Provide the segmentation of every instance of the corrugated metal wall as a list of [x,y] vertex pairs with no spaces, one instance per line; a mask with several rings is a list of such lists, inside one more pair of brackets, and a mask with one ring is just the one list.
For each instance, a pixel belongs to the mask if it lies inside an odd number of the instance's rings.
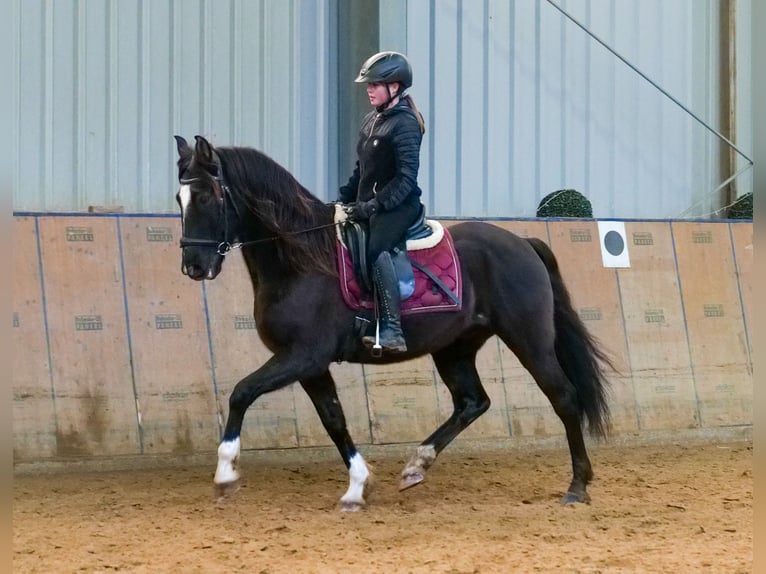
[[[717,138],[545,1],[469,0],[441,0],[437,2],[408,2],[405,49],[413,62],[416,75],[414,95],[427,120],[428,136],[424,144],[422,183],[432,210],[438,214],[534,216],[540,198],[557,189],[576,188],[592,200],[595,217],[673,217],[698,204],[687,216],[699,216],[715,210],[715,194],[710,194],[723,179],[717,167],[722,149]],[[558,4],[661,86],[712,125],[717,127],[719,83],[717,2],[693,0],[560,0]],[[383,24],[394,28],[398,23],[383,20]]]
[[83,210],[89,205],[123,205],[127,211],[150,212],[173,211],[175,145],[171,135],[205,134],[220,144],[246,144],[259,147],[296,174],[311,189],[322,190],[328,187],[328,166],[337,165],[337,150],[330,144],[336,132],[335,108],[331,105],[335,74],[334,0],[147,0],[56,0],[15,0],[19,39],[15,76],[19,104],[14,202],[15,210]]
[[[338,79],[338,52],[349,48],[338,29],[339,0],[23,0],[14,0],[12,17],[18,21],[15,78],[17,105],[14,210],[83,210],[89,205],[121,205],[131,212],[175,212],[172,134],[205,134],[218,144],[250,144],[273,156],[321,198],[334,200],[337,183],[349,174],[338,172],[339,159],[354,149],[340,149],[338,134],[357,119],[338,107],[339,93],[362,88]],[[705,215],[719,207],[714,189],[724,178],[719,157],[726,151],[718,139],[543,0],[388,0],[378,3],[381,48],[407,51],[415,68],[413,93],[428,125],[421,156],[421,182],[430,213],[441,216],[533,216],[542,197],[559,188],[576,188],[591,199],[596,217],[647,218]],[[711,125],[718,126],[720,78],[718,0],[559,0],[559,4]]]

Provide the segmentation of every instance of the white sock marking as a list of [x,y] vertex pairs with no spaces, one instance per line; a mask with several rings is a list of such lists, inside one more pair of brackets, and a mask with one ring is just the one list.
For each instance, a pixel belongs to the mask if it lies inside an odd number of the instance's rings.
[[357,453],[350,459],[349,476],[349,487],[346,493],[341,498],[341,502],[348,504],[356,504],[365,505],[364,494],[364,488],[370,473],[364,460],[361,454]]
[[408,476],[416,474],[422,474],[432,465],[436,458],[436,452],[433,445],[422,445],[417,448],[416,452],[410,460],[403,471],[401,476]]
[[225,484],[234,482],[238,480],[239,474],[235,467],[238,458],[240,453],[240,438],[238,437],[232,440],[221,442],[218,449],[218,462],[214,480],[214,484]]

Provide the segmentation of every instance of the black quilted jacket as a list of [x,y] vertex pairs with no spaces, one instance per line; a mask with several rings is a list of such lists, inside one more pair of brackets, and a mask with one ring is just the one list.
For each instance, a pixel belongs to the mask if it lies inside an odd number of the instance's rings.
[[417,180],[422,133],[415,113],[405,100],[401,100],[397,105],[380,113],[373,111],[364,118],[357,143],[357,160],[355,169],[347,184],[339,189],[339,200],[344,203],[369,200],[376,196],[381,210],[392,210],[410,196],[420,197],[421,193]]

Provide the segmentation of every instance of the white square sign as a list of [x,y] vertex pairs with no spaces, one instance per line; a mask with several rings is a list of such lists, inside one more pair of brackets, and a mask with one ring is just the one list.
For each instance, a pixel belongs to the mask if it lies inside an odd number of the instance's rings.
[[621,221],[598,221],[598,227],[602,258],[603,266],[610,268],[630,268],[630,262],[628,246],[625,228],[625,223]]

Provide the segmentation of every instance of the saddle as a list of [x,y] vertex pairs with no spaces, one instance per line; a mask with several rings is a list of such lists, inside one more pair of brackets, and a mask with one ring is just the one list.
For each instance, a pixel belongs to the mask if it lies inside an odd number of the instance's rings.
[[[460,298],[462,289],[459,265],[449,232],[436,221],[426,220],[425,207],[421,204],[419,215],[407,231],[405,239],[391,253],[398,280],[403,314],[428,310],[459,310],[462,305]],[[354,309],[369,308],[375,304],[372,300],[373,284],[370,272],[371,262],[367,261],[368,225],[348,220],[340,205],[336,205],[336,220],[338,224],[338,253],[342,290],[347,304]]]

